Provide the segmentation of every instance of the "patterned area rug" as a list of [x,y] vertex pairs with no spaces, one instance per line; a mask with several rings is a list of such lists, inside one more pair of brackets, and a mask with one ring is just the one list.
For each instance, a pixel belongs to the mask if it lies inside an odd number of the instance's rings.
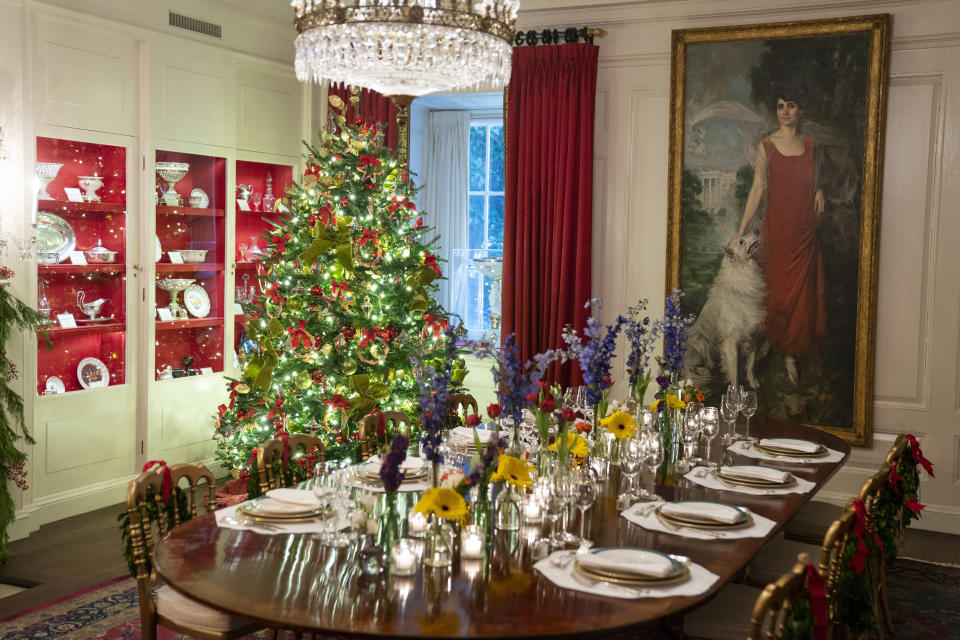
[[[73,640],[107,640],[136,639],[141,637],[136,582],[125,576],[0,620],[0,640],[56,639]],[[896,628],[895,638],[899,640],[960,639],[960,568],[908,560],[901,560],[889,569],[890,603]],[[174,640],[176,634],[161,628],[157,640]],[[258,639],[265,635],[261,632],[247,638]]]

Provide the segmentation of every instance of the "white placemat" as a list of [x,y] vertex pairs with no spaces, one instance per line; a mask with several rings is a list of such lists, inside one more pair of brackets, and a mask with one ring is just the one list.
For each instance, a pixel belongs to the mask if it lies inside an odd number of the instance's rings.
[[696,563],[689,562],[690,579],[682,582],[658,587],[652,586],[637,586],[617,584],[596,580],[575,571],[573,564],[573,559],[576,552],[571,550],[556,552],[535,564],[534,568],[558,586],[591,594],[624,599],[655,598],[678,596],[691,596],[698,595],[708,590],[719,577]]
[[787,487],[777,488],[766,488],[741,485],[730,482],[723,481],[713,475],[711,470],[704,467],[696,467],[683,477],[699,485],[718,490],[735,492],[753,495],[784,495],[792,493],[807,493],[815,487],[815,483],[796,477],[796,484]]
[[[239,504],[216,510],[215,514],[217,525],[222,528],[253,531],[265,535],[290,534],[319,533],[325,530],[325,522],[318,519],[305,522],[286,523],[274,520],[260,520],[252,518],[238,511]],[[337,513],[337,530],[348,528],[350,524],[348,519],[344,518],[342,514]]]
[[770,454],[755,448],[751,442],[742,440],[733,443],[728,447],[728,451],[741,455],[759,460],[770,461],[794,464],[814,464],[835,463],[840,461],[844,458],[844,453],[828,448],[826,455],[812,457],[800,455],[794,456],[776,455]]
[[753,523],[748,526],[728,530],[720,529],[704,529],[664,523],[655,513],[656,508],[659,503],[638,503],[620,513],[625,519],[646,529],[693,539],[732,539],[758,537],[765,537],[775,526],[775,522],[757,514],[752,514]]

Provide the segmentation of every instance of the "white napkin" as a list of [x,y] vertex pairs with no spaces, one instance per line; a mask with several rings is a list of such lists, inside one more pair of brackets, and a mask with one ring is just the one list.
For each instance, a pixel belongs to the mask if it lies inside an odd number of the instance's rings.
[[733,478],[749,480],[757,480],[781,484],[787,482],[793,476],[788,472],[768,467],[756,466],[736,465],[738,466],[724,466],[719,469],[719,474]]
[[821,445],[817,443],[808,441],[788,438],[766,438],[759,441],[759,445],[777,449],[804,454],[808,454],[819,453]]
[[795,483],[784,487],[766,487],[746,486],[725,482],[713,476],[711,470],[704,467],[698,467],[685,474],[685,478],[696,484],[717,490],[754,495],[784,495],[792,493],[808,493],[815,487],[815,483],[797,477]]
[[[400,465],[400,470],[406,472],[411,472],[420,470],[424,465],[424,460],[415,456],[408,456]],[[367,459],[363,465],[366,472],[372,474],[378,474],[382,463],[379,456],[375,455]]]
[[319,508],[320,502],[313,491],[300,489],[288,488],[278,488],[269,490],[265,494],[267,498],[275,502],[286,503],[312,508]]
[[298,503],[283,501],[269,497],[265,497],[258,502],[257,506],[261,513],[271,515],[288,515],[301,513],[305,513],[311,506]]
[[589,569],[612,571],[634,574],[640,577],[664,578],[670,575],[674,570],[674,565],[668,558],[652,553],[643,553],[633,549],[607,549],[603,555],[589,552],[578,553],[576,557],[577,561],[580,565]]
[[654,598],[681,596],[695,596],[703,593],[710,589],[720,577],[692,561],[688,565],[690,577],[686,580],[661,586],[646,586],[638,587],[616,584],[584,577],[578,572],[575,578],[573,574],[572,551],[556,551],[550,556],[536,563],[533,567],[557,586],[590,594],[625,599]]
[[661,532],[686,538],[702,540],[765,537],[776,525],[775,521],[756,514],[752,515],[753,521],[750,525],[729,529],[704,529],[664,523],[655,513],[656,503],[637,503],[620,514],[630,522],[648,530]]
[[734,524],[741,521],[742,517],[740,513],[726,505],[703,502],[681,502],[677,503],[666,503],[661,506],[660,511],[667,516],[680,517],[692,517],[724,524]]
[[774,461],[781,463],[817,464],[836,463],[844,459],[844,454],[838,451],[827,448],[827,454],[810,457],[798,453],[797,457],[785,455],[775,455],[756,449],[750,441],[736,441],[728,447],[728,451],[743,456],[764,461]]

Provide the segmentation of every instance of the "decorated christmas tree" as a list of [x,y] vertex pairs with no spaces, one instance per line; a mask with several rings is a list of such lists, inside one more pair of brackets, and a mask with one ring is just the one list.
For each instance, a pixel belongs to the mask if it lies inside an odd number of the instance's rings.
[[330,96],[330,123],[316,147],[308,146],[307,169],[301,184],[294,184],[282,201],[288,211],[263,234],[268,246],[257,269],[263,293],[245,309],[248,356],[241,379],[229,382],[229,404],[219,406],[216,435],[221,444],[217,454],[224,464],[237,471],[248,467],[252,449],[279,432],[316,432],[325,439],[327,460],[351,457],[359,450],[355,434],[362,418],[373,411],[402,410],[417,423],[418,391],[411,356],[428,363],[446,358],[444,330],[450,322],[430,294],[442,272],[426,238],[428,230],[411,199],[415,190],[404,163],[383,146],[383,132],[379,124],[344,118],[345,104],[338,96]]

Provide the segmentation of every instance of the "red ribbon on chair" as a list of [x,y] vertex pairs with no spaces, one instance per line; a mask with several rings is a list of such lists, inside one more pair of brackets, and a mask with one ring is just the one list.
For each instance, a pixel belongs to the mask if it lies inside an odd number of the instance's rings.
[[248,466],[251,470],[253,467],[253,463],[257,461],[257,448],[254,448],[248,461]]
[[[848,566],[852,567],[858,576],[863,570],[869,553],[869,549],[864,542],[863,537],[868,531],[868,525],[872,520],[871,516],[867,513],[865,505],[862,500],[854,500],[853,503],[856,514],[856,521],[853,529],[858,540],[857,549]],[[883,554],[883,544],[873,527],[872,533],[874,542],[880,552],[882,561],[885,561]]]
[[285,468],[288,464],[289,458],[289,443],[288,441],[289,433],[282,429],[278,429],[275,433],[275,437],[279,437],[282,441],[283,445],[283,465]]
[[[902,497],[898,484],[904,480],[898,473],[895,465],[890,467],[890,473],[888,485],[893,491]],[[903,505],[912,511],[918,513],[924,509],[925,505],[921,504],[911,496],[903,497]]]
[[155,466],[160,466],[163,472],[162,493],[164,503],[167,503],[172,487],[172,475],[169,467],[164,460],[154,460],[146,463],[141,471],[145,472]]
[[906,434],[906,437],[910,444],[911,448],[911,454],[914,460],[923,467],[930,477],[934,477],[933,466],[931,462],[927,459],[924,456],[917,440],[912,434]]
[[829,621],[827,609],[826,593],[823,579],[818,570],[813,564],[808,563],[806,566],[807,570],[807,583],[810,599],[811,608],[814,618],[814,640],[825,640],[829,626]]
[[376,415],[378,418],[378,441],[385,443],[386,437],[386,431],[385,420],[382,411],[378,408],[375,407],[374,409],[370,411],[370,415]]

